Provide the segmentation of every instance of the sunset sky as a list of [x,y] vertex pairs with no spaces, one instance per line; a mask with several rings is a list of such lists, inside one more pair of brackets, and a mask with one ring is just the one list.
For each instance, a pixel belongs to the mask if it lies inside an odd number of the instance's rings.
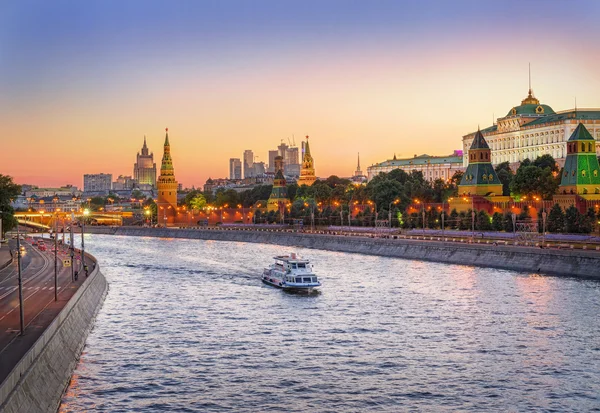
[[600,107],[600,1],[450,1],[262,1],[258,0],[172,1],[49,1],[5,0],[0,3],[0,173],[12,175],[17,182],[49,186],[71,184],[82,187],[83,173],[106,173],[130,175],[145,135],[159,167],[165,130],[168,126],[176,177],[185,187],[200,186],[210,177],[227,177],[229,157],[241,158],[244,150],[252,148],[260,161],[268,161],[266,152],[294,135],[297,145],[303,135],[310,135],[317,176],[350,176],[356,166],[356,154],[360,151],[362,167],[391,158],[425,153],[444,155],[461,148],[461,135],[491,124],[494,116],[503,116],[526,96],[528,87],[528,62],[531,62],[533,89],[537,98],[557,111],[573,108],[576,97],[578,107]]

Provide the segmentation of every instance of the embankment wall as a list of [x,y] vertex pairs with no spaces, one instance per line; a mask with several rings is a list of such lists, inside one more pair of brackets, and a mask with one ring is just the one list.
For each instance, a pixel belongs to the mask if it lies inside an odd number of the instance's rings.
[[92,227],[89,232],[128,236],[142,236],[262,243],[356,253],[453,264],[479,266],[553,275],[558,275],[600,279],[600,254],[596,251],[544,249],[530,247],[486,244],[467,244],[438,241],[426,241],[402,238],[396,239],[370,238],[362,236],[350,236],[262,230],[208,229],[149,228],[135,227]]
[[56,412],[65,389],[69,382],[97,313],[103,302],[108,289],[107,282],[97,264],[94,270],[32,347],[19,362],[0,387],[0,413],[17,413]]

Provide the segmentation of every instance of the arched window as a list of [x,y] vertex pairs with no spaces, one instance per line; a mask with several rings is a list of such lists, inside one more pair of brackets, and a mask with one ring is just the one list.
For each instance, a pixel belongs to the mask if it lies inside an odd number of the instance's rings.
[[581,151],[584,152],[585,152],[585,143],[582,142],[581,145]]

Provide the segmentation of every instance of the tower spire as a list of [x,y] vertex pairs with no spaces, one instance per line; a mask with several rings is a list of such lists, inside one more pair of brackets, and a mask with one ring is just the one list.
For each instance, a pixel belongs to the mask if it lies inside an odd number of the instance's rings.
[[360,153],[358,153],[357,169],[357,171],[360,171]]
[[529,93],[530,97],[532,95],[531,78],[531,65],[529,61]]

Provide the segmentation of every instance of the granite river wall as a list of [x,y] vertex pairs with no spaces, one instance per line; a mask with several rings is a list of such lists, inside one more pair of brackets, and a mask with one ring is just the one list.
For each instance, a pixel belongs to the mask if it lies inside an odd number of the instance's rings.
[[374,238],[362,236],[305,233],[288,230],[251,229],[190,229],[168,228],[118,227],[90,227],[88,232],[125,236],[177,238],[274,244],[289,247],[299,247],[393,257],[406,259],[506,269],[534,273],[600,279],[600,252],[591,250],[557,249],[544,249],[522,246],[448,242],[433,240],[422,240],[402,238]]
[[[96,265],[93,271],[32,347],[18,363],[0,387],[0,412],[7,413],[28,412],[26,413],[57,412],[63,393],[69,383],[73,371],[76,366],[97,313],[101,306],[108,290],[108,284],[100,270],[100,266]],[[90,260],[96,260],[90,255],[86,254]]]

